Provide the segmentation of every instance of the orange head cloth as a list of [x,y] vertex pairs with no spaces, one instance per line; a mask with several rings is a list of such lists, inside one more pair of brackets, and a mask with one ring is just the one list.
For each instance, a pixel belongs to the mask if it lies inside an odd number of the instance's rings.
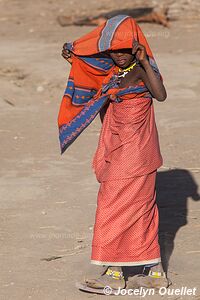
[[[115,85],[112,80],[108,83],[108,79],[112,73],[115,66],[113,60],[107,55],[105,51],[110,50],[115,50],[125,48],[131,48],[135,39],[141,44],[145,46],[149,61],[156,73],[162,78],[160,74],[156,63],[154,59],[150,48],[143,33],[137,23],[132,17],[125,15],[118,15],[108,20],[102,25],[72,43],[67,43],[67,49],[73,52],[73,58],[71,70],[69,76],[67,86],[62,101],[58,117],[59,135],[61,150],[62,154],[68,147],[94,119],[106,102],[108,97],[107,90]],[[147,92],[150,97],[147,88],[144,86],[135,91],[130,91],[140,96]],[[103,83],[106,83],[106,88],[102,89]],[[125,89],[121,93],[127,93]]]

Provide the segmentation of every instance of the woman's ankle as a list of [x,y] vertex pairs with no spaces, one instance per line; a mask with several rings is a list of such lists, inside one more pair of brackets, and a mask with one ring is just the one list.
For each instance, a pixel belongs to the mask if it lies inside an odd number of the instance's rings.
[[150,268],[152,271],[164,272],[163,267],[161,262],[159,262],[159,263],[155,265]]
[[122,272],[122,267],[120,266],[110,266],[108,267],[114,271],[116,271],[119,272],[117,271]]

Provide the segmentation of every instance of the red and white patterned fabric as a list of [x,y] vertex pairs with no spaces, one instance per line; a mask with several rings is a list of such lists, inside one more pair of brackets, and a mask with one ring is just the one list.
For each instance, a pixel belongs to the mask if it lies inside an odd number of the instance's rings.
[[[131,98],[132,94],[126,94],[120,97],[123,101],[118,103],[114,102],[110,102],[109,106],[105,115],[100,134],[98,146],[92,162],[92,167],[99,182],[110,180],[128,178],[148,174],[161,166],[163,161],[160,151],[158,134],[156,125],[152,98]],[[111,94],[115,94],[118,89],[116,88],[109,91]]]
[[160,247],[158,241],[158,227],[159,219],[158,210],[156,202],[156,195],[155,184],[157,168],[162,165],[162,157],[160,153],[158,135],[154,115],[153,102],[151,98],[139,98],[131,99],[131,95],[124,95],[122,103],[110,102],[102,126],[97,149],[94,156],[92,165],[98,181],[100,182],[100,188],[98,194],[97,207],[92,245],[91,263],[99,265],[127,266],[142,265],[160,262]]
[[158,209],[155,200],[156,197],[155,186],[156,171],[149,174],[132,178],[108,181],[102,182],[99,189],[97,207],[92,248],[91,263],[100,265],[123,266],[146,265],[144,264],[160,262],[160,248],[158,242]]

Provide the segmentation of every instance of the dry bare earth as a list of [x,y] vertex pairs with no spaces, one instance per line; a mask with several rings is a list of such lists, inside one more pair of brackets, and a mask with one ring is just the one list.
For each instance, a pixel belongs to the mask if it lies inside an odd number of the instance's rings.
[[[1,245],[0,300],[14,299],[25,300],[84,299],[101,297],[96,295],[84,294],[75,289],[75,282],[88,272],[95,273],[96,268],[89,270],[92,234],[96,205],[96,198],[99,186],[91,169],[92,156],[96,148],[100,127],[98,117],[61,158],[59,149],[56,118],[69,70],[59,53],[65,40],[73,40],[92,29],[88,27],[77,27],[61,28],[56,21],[56,15],[69,9],[73,14],[77,9],[83,13],[116,8],[112,2],[103,1],[97,4],[93,1],[82,2],[74,1],[31,1],[12,1],[0,1],[0,32],[1,36],[0,61],[0,74],[1,90],[0,97],[1,117],[0,121],[1,141],[1,183],[0,187],[1,201],[0,231]],[[161,209],[161,238],[164,254],[171,257],[169,263],[169,276],[176,287],[186,286],[199,288],[199,215],[200,211],[197,190],[200,181],[199,132],[200,127],[199,114],[199,80],[200,76],[198,26],[197,21],[177,21],[172,24],[170,31],[157,25],[141,25],[151,45],[164,79],[169,96],[165,103],[154,102],[164,165],[159,171],[158,180],[158,199]],[[168,299],[182,299],[177,296],[172,296]],[[124,5],[132,5],[129,0]],[[169,171],[169,167],[179,169]]]

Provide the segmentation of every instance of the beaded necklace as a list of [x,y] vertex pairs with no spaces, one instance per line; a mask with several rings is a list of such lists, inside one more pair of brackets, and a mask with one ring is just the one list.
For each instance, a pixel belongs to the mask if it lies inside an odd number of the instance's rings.
[[135,61],[132,65],[125,69],[123,69],[119,68],[118,75],[118,77],[125,77],[128,73],[129,72],[135,67],[137,63]]

